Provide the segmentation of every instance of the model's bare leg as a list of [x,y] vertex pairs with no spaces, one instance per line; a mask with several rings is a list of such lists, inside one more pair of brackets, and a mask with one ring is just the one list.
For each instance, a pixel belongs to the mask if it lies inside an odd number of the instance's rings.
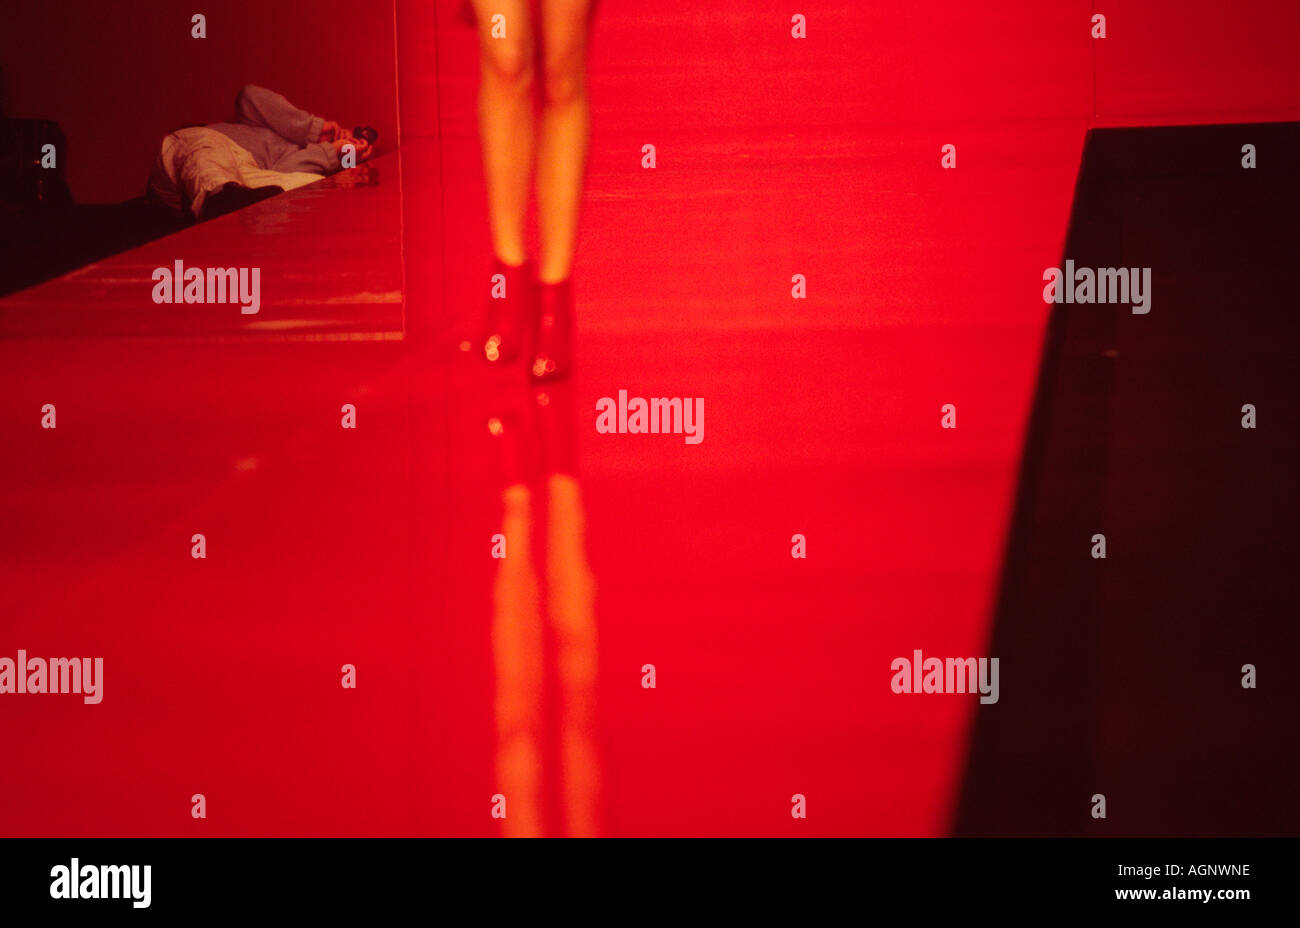
[[537,187],[540,248],[539,277],[542,283],[556,283],[568,279],[572,270],[582,189],[588,147],[589,119],[586,73],[587,41],[591,0],[540,0],[542,52],[542,107],[538,143]]
[[[534,58],[535,34],[529,11],[529,0],[473,0],[479,31],[481,70],[478,109],[493,247],[497,257],[507,265],[521,266],[525,259],[525,227],[535,148]],[[504,27],[504,37],[493,37],[493,17],[499,13],[506,18],[496,28]]]

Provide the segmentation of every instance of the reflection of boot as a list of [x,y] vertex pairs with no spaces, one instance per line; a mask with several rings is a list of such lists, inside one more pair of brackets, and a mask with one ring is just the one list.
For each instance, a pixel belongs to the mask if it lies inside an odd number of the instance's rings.
[[532,386],[533,403],[539,434],[541,462],[544,475],[575,474],[576,442],[576,418],[572,385],[568,382],[551,383],[547,382]]
[[572,361],[572,344],[574,321],[572,279],[553,284],[539,284],[538,309],[534,354],[530,372],[535,380],[551,380],[563,378],[568,374]]
[[534,284],[531,262],[515,267],[494,258],[492,276],[501,275],[504,280],[504,295],[500,297],[489,296],[482,346],[485,358],[490,362],[509,364],[521,354],[522,341],[532,309]]
[[500,461],[503,486],[519,485],[528,486],[538,478],[541,462],[537,420],[532,410],[526,382],[521,381],[491,395],[485,408],[485,423],[489,439],[497,449],[496,458]]

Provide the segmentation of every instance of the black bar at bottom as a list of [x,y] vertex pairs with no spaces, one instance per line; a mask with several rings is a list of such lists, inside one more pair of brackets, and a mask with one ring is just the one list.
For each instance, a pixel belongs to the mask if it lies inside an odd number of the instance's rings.
[[[987,913],[1068,910],[1184,914],[1199,910],[1224,916],[1285,902],[1295,847],[1291,839],[880,839],[765,842],[739,840],[576,842],[542,848],[539,843],[422,839],[232,839],[12,839],[0,843],[0,906],[8,917],[23,911],[97,918],[163,918],[281,912],[303,915],[401,914],[413,905],[448,911],[496,912],[517,907],[531,914],[587,911],[680,913],[682,905],[738,910],[789,907],[812,914],[841,901],[859,910],[922,906],[933,913],[955,905]],[[75,891],[70,884],[74,859],[79,877]]]

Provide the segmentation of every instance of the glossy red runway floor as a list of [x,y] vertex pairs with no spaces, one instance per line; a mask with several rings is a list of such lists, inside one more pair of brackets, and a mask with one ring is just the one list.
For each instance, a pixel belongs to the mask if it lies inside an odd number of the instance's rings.
[[[974,703],[962,697],[920,699],[890,693],[890,661],[901,655],[983,655],[1046,315],[1040,274],[1059,260],[1084,133],[1093,112],[1091,65],[1085,3],[1019,20],[954,60],[974,13],[932,20],[903,5],[870,21],[851,4],[830,4],[808,45],[791,47],[784,7],[709,20],[690,3],[665,3],[651,14],[602,4],[592,54],[593,144],[578,263],[578,369],[567,387],[537,392],[520,372],[489,371],[462,343],[476,334],[489,260],[473,106],[475,39],[430,5],[399,5],[402,157],[379,164],[378,187],[300,192],[290,221],[259,230],[266,280],[314,269],[306,297],[263,307],[261,338],[193,339],[240,329],[232,307],[192,308],[181,334],[174,307],[107,307],[146,338],[108,338],[73,283],[48,284],[47,330],[32,321],[38,290],[0,302],[3,331],[37,335],[0,342],[4,384],[0,593],[5,652],[103,655],[106,698],[96,708],[56,698],[0,702],[10,762],[0,766],[0,819],[11,834],[472,834],[935,835],[949,830]],[[594,403],[623,389],[634,395],[704,398],[705,438],[597,434]],[[155,258],[221,262],[284,197],[191,231],[194,258],[176,236],[108,261],[97,273],[144,282]],[[403,308],[383,299],[331,303],[333,275],[347,275],[346,293],[391,294],[394,268],[384,234],[404,230],[405,339],[383,341]],[[313,221],[355,196],[369,233],[328,235]],[[958,170],[940,169],[940,147],[957,145]],[[656,144],[659,168],[640,168],[642,144]],[[40,428],[44,403],[57,404],[57,430]],[[806,275],[807,300],[791,299],[791,275]],[[495,793],[510,803],[505,825],[491,817]],[[958,429],[940,429],[943,405],[956,405]],[[192,534],[206,534],[207,559],[191,558]],[[190,817],[194,793],[206,795],[208,819]],[[341,665],[356,666],[357,689],[340,687]],[[356,406],[357,429],[340,428],[342,405]],[[807,559],[791,558],[792,535],[807,536]],[[792,795],[807,797],[807,819],[790,817]],[[491,557],[496,533],[506,536],[507,558]]]
[[[400,159],[396,152],[211,222],[197,224],[180,232],[85,267],[5,299],[0,314],[0,336],[69,337],[104,336],[257,338],[269,335],[299,338],[397,339],[403,334],[402,296]],[[222,308],[153,303],[154,268],[173,270],[176,259],[185,267],[267,267],[262,298],[268,304],[268,313],[224,312]]]

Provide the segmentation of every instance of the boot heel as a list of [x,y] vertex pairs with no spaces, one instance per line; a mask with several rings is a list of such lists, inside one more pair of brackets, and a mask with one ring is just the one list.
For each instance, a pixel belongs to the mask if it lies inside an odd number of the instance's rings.
[[533,379],[539,381],[558,380],[568,375],[572,365],[572,348],[574,324],[574,307],[572,281],[567,279],[557,284],[538,284],[538,311],[536,322],[534,349],[530,372]]
[[[499,364],[512,364],[522,353],[522,342],[534,301],[533,286],[534,275],[531,261],[514,268],[498,259],[494,259],[492,267],[493,291],[499,286],[504,286],[504,294],[499,297],[489,294],[484,332],[481,342],[484,357],[489,362]],[[499,274],[502,280],[495,280]]]

